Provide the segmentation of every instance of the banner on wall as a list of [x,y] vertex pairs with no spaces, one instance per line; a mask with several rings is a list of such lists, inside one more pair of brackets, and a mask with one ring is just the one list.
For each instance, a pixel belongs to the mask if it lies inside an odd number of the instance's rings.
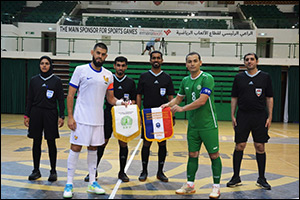
[[60,25],[57,29],[57,33],[77,34],[88,35],[95,35],[120,36],[124,35],[125,36],[138,36],[161,37],[167,37],[188,38],[192,38],[190,37],[197,38],[248,38],[252,39],[256,38],[256,34],[255,30],[231,30],[209,29],[173,29],[167,28],[163,29],[153,28],[139,28],[117,27],[112,27],[90,26],[78,26]]

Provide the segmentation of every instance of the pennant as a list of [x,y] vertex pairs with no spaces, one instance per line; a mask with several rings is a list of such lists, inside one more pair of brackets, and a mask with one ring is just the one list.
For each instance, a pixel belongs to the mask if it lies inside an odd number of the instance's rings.
[[145,109],[142,110],[143,123],[144,131],[144,138],[148,141],[157,141],[159,142],[172,138],[173,134],[174,134],[172,113],[171,112],[170,107],[167,107],[163,109],[159,107],[155,108],[151,108]]
[[111,112],[112,116],[113,128],[113,133],[116,138],[122,141],[127,143],[141,134],[141,124],[140,113],[139,109],[137,105],[128,105],[127,107],[123,106],[113,106]]

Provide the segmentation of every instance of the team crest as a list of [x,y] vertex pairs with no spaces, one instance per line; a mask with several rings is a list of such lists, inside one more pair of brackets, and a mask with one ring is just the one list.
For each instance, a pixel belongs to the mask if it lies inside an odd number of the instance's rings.
[[47,98],[49,99],[53,97],[54,91],[50,90],[47,90],[46,95]]
[[103,78],[105,82],[105,84],[108,84],[109,78],[104,76],[103,77]]
[[164,96],[166,93],[166,88],[160,88],[160,92],[161,96]]
[[256,88],[255,91],[257,96],[260,97],[262,93],[262,89],[260,88]]

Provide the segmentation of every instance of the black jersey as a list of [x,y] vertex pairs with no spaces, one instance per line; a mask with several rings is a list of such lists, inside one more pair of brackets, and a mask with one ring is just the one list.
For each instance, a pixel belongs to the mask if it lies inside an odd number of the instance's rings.
[[266,97],[273,97],[272,83],[270,75],[267,73],[259,70],[255,75],[249,75],[246,70],[244,73],[240,73],[236,75],[233,84],[231,97],[238,97],[238,108],[244,111],[260,111],[265,110],[266,104]]
[[[136,86],[134,80],[126,75],[120,80],[115,76],[117,75],[113,75],[114,77],[114,85],[113,83],[114,89],[114,95],[117,99],[121,99],[122,98],[125,100],[135,100],[136,102]],[[106,104],[106,109],[109,109],[109,111],[112,107],[112,105],[108,103],[108,102],[106,99],[105,106]]]
[[64,96],[62,84],[61,79],[57,76],[53,74],[47,78],[43,78],[42,76],[38,75],[32,77],[30,81],[27,99],[27,105],[25,113],[26,116],[30,117],[30,115],[32,107],[37,107],[51,110],[56,109],[57,109],[57,100],[59,104],[59,112],[60,110],[59,116],[63,118],[64,118],[64,111],[65,107],[64,100]]
[[158,74],[153,73],[150,69],[148,72],[142,73],[139,79],[138,87],[137,90],[137,94],[139,94],[144,95],[143,104],[144,108],[149,108],[158,107],[162,105],[163,104],[168,102],[168,95],[175,95],[174,87],[170,75],[162,71]]

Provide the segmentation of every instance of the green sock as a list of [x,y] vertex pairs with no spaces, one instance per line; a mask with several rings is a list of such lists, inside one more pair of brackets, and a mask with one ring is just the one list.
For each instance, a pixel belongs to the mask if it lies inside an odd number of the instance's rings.
[[194,158],[193,157],[189,157],[187,167],[187,177],[188,181],[190,181],[194,182],[195,178],[195,175],[197,171],[198,167],[198,157]]
[[217,157],[219,158],[213,160],[211,159],[212,164],[212,168],[213,178],[214,184],[219,184],[220,182],[222,169],[222,165],[220,157]]

